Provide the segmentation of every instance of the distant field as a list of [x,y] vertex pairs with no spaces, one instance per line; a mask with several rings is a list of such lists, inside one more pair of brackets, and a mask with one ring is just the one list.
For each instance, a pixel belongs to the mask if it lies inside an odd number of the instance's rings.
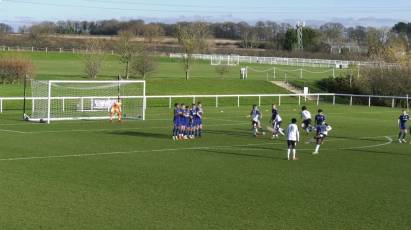
[[[282,93],[287,92],[267,82],[273,80],[277,80],[298,81],[308,85],[315,81],[332,76],[332,69],[316,68],[304,68],[303,77],[301,80],[299,68],[290,66],[276,66],[276,72],[275,79],[273,71],[262,72],[250,71],[248,81],[240,81],[240,68],[248,66],[259,71],[270,69],[274,67],[270,65],[247,64],[243,63],[239,66],[231,67],[229,72],[221,77],[216,73],[215,66],[211,66],[209,62],[203,61],[198,61],[193,65],[192,74],[192,78],[189,82],[184,80],[184,72],[180,60],[164,57],[160,57],[156,60],[158,68],[152,75],[147,78],[147,93],[151,95],[182,94],[221,94]],[[16,53],[0,52],[0,56],[10,56],[14,55],[27,57],[32,59],[37,71],[36,79],[43,80],[56,79],[65,80],[78,79],[85,80],[87,79],[83,72],[83,58],[81,55],[62,53]],[[123,72],[123,68],[117,57],[112,55],[106,55],[102,72],[97,79],[117,79],[117,76]],[[22,85],[0,85],[0,96],[20,96],[22,93]],[[336,74],[342,74],[342,71],[337,70]],[[316,72],[324,72],[322,73],[310,73],[307,71]]]

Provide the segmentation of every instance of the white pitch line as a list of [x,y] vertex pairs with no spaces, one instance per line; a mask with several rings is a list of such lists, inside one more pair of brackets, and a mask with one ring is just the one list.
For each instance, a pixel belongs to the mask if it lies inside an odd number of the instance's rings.
[[[383,143],[371,145],[359,146],[355,147],[339,148],[320,148],[323,150],[350,150],[361,149],[372,148],[384,146],[391,144],[393,141],[393,139],[392,138],[388,136],[384,136],[388,141]],[[297,151],[312,151],[313,149],[314,148],[308,149],[298,149],[298,147],[297,146]]]
[[[82,157],[99,156],[115,155],[126,154],[140,153],[155,152],[165,152],[169,151],[169,152],[185,150],[198,150],[221,149],[235,149],[239,150],[238,146],[239,147],[257,146],[266,145],[280,145],[280,143],[255,143],[257,144],[234,145],[206,147],[208,146],[199,147],[177,148],[162,149],[148,150],[140,150],[120,152],[93,153],[87,154],[77,154],[59,155],[55,155],[32,157],[26,157],[6,158],[0,159],[0,162],[9,161],[35,160],[47,159],[68,158]],[[361,146],[347,148],[327,149],[322,150],[348,150],[359,149],[372,148],[379,147],[391,144],[393,141],[392,137],[386,136],[384,137],[389,141],[387,142],[373,145]],[[311,148],[309,149],[296,149],[299,151],[309,151],[314,150]],[[252,149],[247,149],[250,150]]]
[[346,148],[341,148],[341,150],[350,150],[357,149],[372,148],[379,147],[391,144],[393,141],[393,139],[391,137],[387,136],[384,137],[389,141],[381,144],[380,144],[365,146],[354,147]]
[[8,132],[22,134],[27,134],[28,132],[19,131],[13,130],[4,129],[0,129],[0,132]]
[[[345,148],[321,148],[321,150],[347,150],[362,149],[379,147],[388,145],[392,143],[394,141],[388,136],[382,136],[385,137],[388,141],[383,143],[372,145],[361,146]],[[238,151],[261,151],[261,149],[253,148],[246,149],[233,147],[232,149],[234,149]],[[301,149],[297,147],[297,151],[312,151],[315,149],[313,148],[309,148],[311,149],[306,148]],[[283,150],[287,150],[285,147]]]
[[43,156],[31,157],[26,157],[6,158],[0,159],[0,163],[2,161],[12,161],[31,160],[42,159],[65,158],[83,157],[98,156],[116,155],[125,154],[142,153],[153,152],[160,152],[188,150],[201,150],[216,149],[220,149],[240,147],[254,146],[261,145],[276,145],[276,143],[258,143],[254,144],[235,145],[217,146],[210,147],[206,146],[200,147],[176,148],[163,149],[147,150],[139,150],[119,152],[110,152],[100,153],[78,154],[56,155]]

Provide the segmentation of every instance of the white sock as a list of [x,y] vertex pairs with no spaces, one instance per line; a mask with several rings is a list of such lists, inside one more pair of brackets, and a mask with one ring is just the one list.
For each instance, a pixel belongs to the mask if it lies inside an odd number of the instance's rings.
[[293,159],[297,158],[296,157],[296,149],[293,149],[292,153],[293,151]]
[[285,136],[285,135],[282,129],[280,127],[279,132],[280,134],[284,136]]
[[291,150],[289,148],[287,151],[288,160],[290,160],[290,158]]
[[318,152],[319,151],[320,145],[316,145],[315,152]]

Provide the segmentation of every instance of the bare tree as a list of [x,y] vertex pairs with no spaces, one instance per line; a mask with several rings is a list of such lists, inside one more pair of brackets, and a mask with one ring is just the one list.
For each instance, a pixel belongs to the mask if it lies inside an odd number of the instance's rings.
[[6,24],[2,23],[0,23],[0,36],[10,33],[13,31],[12,27]]
[[244,49],[245,48],[254,48],[255,44],[256,46],[257,38],[257,34],[255,29],[250,26],[246,23],[245,22],[241,22],[240,24],[239,22],[241,37]]
[[16,82],[22,81],[27,76],[31,78],[33,78],[35,74],[35,68],[30,59],[23,58],[19,57],[10,57],[4,58],[0,57],[0,83],[3,84],[8,83],[13,84]]
[[156,24],[148,24],[143,27],[143,34],[144,38],[148,40],[149,43],[153,43],[152,42],[155,37],[158,37],[164,34],[164,29],[160,26]]
[[98,74],[101,70],[104,58],[100,51],[101,46],[99,40],[94,39],[90,39],[87,43],[87,52],[84,56],[84,71],[88,77],[92,79],[96,79]]
[[156,70],[156,66],[154,61],[154,57],[152,53],[143,45],[139,50],[139,51],[134,57],[132,61],[131,67],[133,72],[139,75],[144,79],[146,79],[147,75],[151,73]]
[[120,60],[125,66],[125,68],[124,73],[127,79],[129,79],[130,71],[130,64],[132,60],[137,48],[135,44],[132,43],[132,39],[133,39],[135,35],[130,31],[123,31],[119,33],[120,36],[117,48],[117,51],[120,56]]
[[55,33],[56,29],[54,23],[50,22],[43,22],[43,23],[36,25],[31,26],[29,30],[29,37],[33,46],[37,46],[37,47],[42,45],[44,39],[47,35]]
[[338,23],[327,23],[321,26],[320,25],[320,30],[328,41],[330,43],[338,43],[342,42],[343,37],[344,27],[342,24]]
[[384,33],[383,31],[372,28],[368,28],[367,34],[368,52],[368,56],[373,60],[379,62],[383,62],[387,56],[387,51],[385,45]]
[[193,56],[194,52],[200,52],[204,50],[208,47],[207,39],[209,36],[208,25],[203,22],[196,22],[192,23],[182,24],[177,25],[177,36],[178,40],[184,51],[183,60],[186,81],[190,78],[190,73],[193,60]]
[[407,54],[407,42],[406,37],[393,34],[392,35],[391,33],[386,45],[387,55],[387,57],[388,61],[398,63],[404,66],[408,66],[410,62],[409,61],[409,57]]

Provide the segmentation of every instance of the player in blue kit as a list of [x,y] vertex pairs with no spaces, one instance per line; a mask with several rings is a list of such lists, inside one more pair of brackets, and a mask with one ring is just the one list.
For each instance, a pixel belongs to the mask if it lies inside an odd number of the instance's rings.
[[181,104],[180,106],[179,115],[180,120],[179,123],[180,123],[179,127],[179,134],[178,138],[179,140],[183,140],[185,135],[187,122],[186,117],[186,108],[185,104]]
[[190,110],[189,106],[185,106],[183,110],[183,122],[185,129],[184,127],[183,138],[184,140],[188,139],[188,135],[190,130]]
[[282,128],[281,127],[282,119],[277,108],[276,109],[276,105],[272,105],[272,115],[270,121],[272,124],[272,139],[278,138],[278,135],[279,133],[284,136],[285,135]]
[[203,125],[202,124],[203,115],[204,111],[203,110],[202,103],[200,102],[198,102],[196,108],[196,112],[194,116],[195,130],[195,136],[201,138],[202,136]]
[[185,106],[184,104],[180,104],[180,109],[178,110],[179,120],[179,133],[178,138],[179,140],[183,140],[184,139],[185,125],[185,121],[184,114]]
[[316,147],[314,153],[313,151],[313,155],[315,155],[319,154],[319,150],[321,145],[324,143],[324,139],[328,136],[328,132],[332,130],[332,127],[324,122],[321,124],[316,126],[316,132],[317,130],[315,138],[316,142]]
[[181,112],[180,105],[179,103],[175,103],[174,107],[173,122],[173,140],[178,140],[179,136],[180,124],[180,114]]
[[188,134],[188,138],[192,139],[196,138],[195,137],[194,133],[195,135],[196,126],[194,116],[195,118],[196,110],[196,104],[192,104],[192,105],[189,109],[189,119]]
[[398,123],[400,131],[398,137],[399,144],[400,143],[406,143],[406,140],[405,140],[407,132],[407,123],[410,118],[406,111],[407,110],[403,110],[401,115],[399,116]]
[[272,104],[272,113],[271,120],[269,121],[274,121],[277,115],[278,113],[279,115],[279,112],[275,104]]
[[326,120],[326,118],[324,114],[322,109],[320,109],[319,108],[318,113],[315,117],[316,125],[319,126],[317,125],[322,125]]

